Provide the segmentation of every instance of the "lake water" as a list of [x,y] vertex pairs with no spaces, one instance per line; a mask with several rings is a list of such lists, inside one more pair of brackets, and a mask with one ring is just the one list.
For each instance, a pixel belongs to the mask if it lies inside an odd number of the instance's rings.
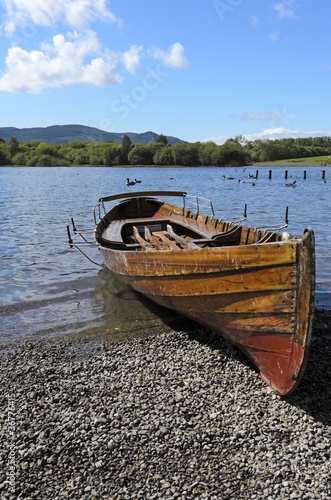
[[[324,166],[326,183],[322,183],[322,174],[318,167],[306,167],[307,177],[303,180],[303,169],[286,167],[289,179],[284,181],[285,167],[259,168],[258,180],[248,179],[248,174],[255,174],[257,167],[240,168],[161,168],[129,167],[125,168],[21,167],[0,167],[1,240],[0,245],[0,347],[10,346],[20,340],[49,339],[64,337],[71,339],[101,335],[114,340],[151,332],[179,320],[177,315],[150,302],[117,281],[110,271],[97,267],[87,260],[76,250],[71,250],[67,243],[66,226],[74,216],[77,227],[90,228],[90,240],[94,226],[92,212],[100,197],[121,192],[140,190],[177,190],[212,199],[216,217],[229,220],[242,215],[247,203],[247,225],[260,226],[281,225],[287,205],[289,208],[289,231],[300,235],[306,227],[313,227],[316,239],[317,288],[317,307],[331,308],[331,245],[330,224],[331,202],[330,190],[331,182],[331,169]],[[126,187],[126,177],[140,179],[142,184]],[[97,249],[86,249],[90,257],[101,263]],[[295,178],[298,185],[294,188],[284,187],[284,182],[292,182]],[[223,176],[233,176],[235,180],[224,180]],[[272,179],[269,179],[268,171],[272,169]],[[246,183],[238,183],[239,179]]]

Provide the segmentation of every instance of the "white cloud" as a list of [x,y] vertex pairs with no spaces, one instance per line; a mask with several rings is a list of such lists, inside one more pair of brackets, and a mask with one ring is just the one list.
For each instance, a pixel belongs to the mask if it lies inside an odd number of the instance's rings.
[[[43,45],[43,50],[33,50],[29,52],[17,46],[9,49],[6,61],[7,71],[0,79],[0,91],[15,93],[25,92],[39,95],[46,88],[58,88],[79,83],[97,86],[113,85],[121,82],[122,78],[118,75],[113,76],[111,73],[115,66],[113,54],[106,53],[101,57],[91,58],[91,54],[98,52],[99,46],[95,32],[87,31],[84,35],[68,34],[69,41],[62,35],[53,36],[53,45]],[[89,57],[89,62],[84,61]]]
[[7,16],[5,24],[5,30],[8,35],[12,34],[18,26],[22,27],[31,22],[36,25],[41,26],[49,26],[57,24],[55,23],[65,21],[71,28],[78,29],[84,28],[88,26],[90,22],[97,20],[109,21],[114,22],[119,21],[113,13],[107,9],[106,0],[1,0],[7,12]]
[[183,68],[187,66],[188,62],[184,55],[184,47],[180,43],[176,42],[170,47],[168,51],[156,48],[153,50],[152,55],[155,59],[159,59],[164,66],[174,68]]
[[281,19],[290,18],[295,19],[297,18],[294,12],[293,6],[295,5],[295,0],[284,0],[284,1],[277,3],[273,3],[272,7],[277,13],[278,18]]
[[[0,92],[41,94],[45,89],[57,88],[77,84],[86,84],[98,87],[123,83],[123,77],[118,74],[112,75],[120,59],[123,61],[127,71],[133,73],[140,67],[140,57],[143,47],[134,45],[127,51],[123,53],[118,52],[102,51],[95,32],[88,30],[81,33],[67,33],[66,37],[60,33],[54,36],[51,43],[41,43],[41,50],[28,51],[18,46],[11,47],[6,58],[6,72],[0,75]],[[168,54],[173,66],[179,68],[185,65],[177,55],[173,45]],[[169,59],[160,59],[164,65],[170,65]],[[165,54],[167,53],[159,49],[153,49]]]
[[[96,33],[88,29],[90,23],[96,20],[109,21],[120,25],[120,21],[107,7],[107,0],[0,0],[6,11],[5,22],[0,32],[12,37],[13,46],[9,48],[5,63],[6,67],[0,77],[0,91],[14,93],[26,93],[40,94],[44,89],[57,88],[77,84],[89,84],[95,86],[103,86],[121,83],[124,77],[112,74],[120,60],[124,63],[125,70],[134,74],[140,66],[140,61],[143,56],[160,60],[162,65],[174,68],[184,68],[188,63],[184,55],[184,47],[178,42],[170,46],[168,50],[156,48],[144,52],[142,46],[132,45],[126,52],[103,50],[100,46]],[[49,31],[53,31],[52,43],[41,43],[39,49],[29,51],[14,42],[15,31],[17,27],[31,28],[31,25],[49,27]],[[72,33],[62,34],[63,25],[70,25]]]
[[259,139],[276,139],[288,137],[301,137],[301,136],[298,131],[293,131],[289,129],[287,129],[283,127],[277,127],[279,128],[268,129],[264,130],[264,131],[253,134],[244,134],[244,136],[247,140],[252,141]]
[[126,68],[128,72],[135,73],[136,71],[140,65],[140,54],[142,50],[142,46],[139,46],[133,45],[129,50],[123,53],[123,61]]

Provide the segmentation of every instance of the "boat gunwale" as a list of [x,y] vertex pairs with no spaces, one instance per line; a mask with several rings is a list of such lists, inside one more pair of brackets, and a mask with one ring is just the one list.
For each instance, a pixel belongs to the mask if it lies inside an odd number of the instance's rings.
[[[289,237],[285,240],[269,241],[271,235],[280,235],[279,231],[264,229],[263,239],[268,232],[268,238],[266,241],[246,242],[240,242],[228,245],[217,240],[217,236],[222,236],[229,235],[236,230],[241,228],[247,231],[247,235],[252,230],[255,232],[262,229],[252,226],[243,225],[239,222],[221,220],[215,217],[205,216],[205,223],[187,216],[191,212],[187,210],[185,215],[185,209],[156,198],[150,198],[154,201],[158,201],[175,209],[183,211],[183,214],[172,212],[164,216],[137,217],[123,218],[110,218],[109,214],[123,202],[116,203],[98,222],[94,230],[94,237],[97,243],[106,248],[118,251],[129,251],[142,250],[141,246],[137,243],[127,243],[121,239],[111,239],[103,237],[104,231],[113,224],[118,223],[122,224],[121,231],[126,224],[154,223],[167,221],[180,225],[186,229],[196,232],[201,240],[206,239],[200,243],[207,243],[207,240],[215,245],[212,247],[207,246],[199,249],[199,251],[214,248],[219,248],[249,246],[256,244],[263,246],[273,243],[277,243],[292,242],[297,243],[302,241],[303,236],[287,233]],[[105,201],[113,200],[125,197],[129,194],[131,198],[141,197],[147,200],[150,193],[161,194],[177,193],[178,196],[187,193],[182,192],[158,191],[152,191],[148,192],[144,192],[124,193],[99,199]],[[203,231],[201,226],[210,227],[212,222],[214,234],[208,237]],[[227,225],[228,230],[217,232],[216,228],[219,222]],[[169,248],[160,250],[164,252],[175,250]],[[182,252],[188,250],[183,248],[179,250]],[[197,214],[199,217],[203,214]],[[193,247],[190,251],[194,251]],[[194,242],[199,244],[199,241]]]

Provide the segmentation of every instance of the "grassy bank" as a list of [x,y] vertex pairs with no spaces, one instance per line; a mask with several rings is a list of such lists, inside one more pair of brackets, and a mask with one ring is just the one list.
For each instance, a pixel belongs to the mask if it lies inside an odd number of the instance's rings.
[[267,162],[260,162],[254,163],[254,165],[261,166],[267,165],[268,166],[288,166],[292,165],[301,166],[331,166],[331,156],[319,156],[315,157],[295,158],[288,159],[271,161]]

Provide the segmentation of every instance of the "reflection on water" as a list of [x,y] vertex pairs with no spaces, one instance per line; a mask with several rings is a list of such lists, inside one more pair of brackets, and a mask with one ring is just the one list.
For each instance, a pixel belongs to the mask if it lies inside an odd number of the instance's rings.
[[181,317],[172,311],[153,303],[149,300],[126,285],[122,283],[108,270],[103,270],[98,272],[96,277],[95,288],[91,293],[91,299],[92,313],[98,320],[98,324],[86,331],[80,332],[80,337],[92,335],[101,335],[114,340],[122,340],[126,338],[149,335],[154,331],[162,327],[162,330],[166,329],[168,325],[180,321]]
[[[138,190],[178,190],[212,199],[216,216],[231,220],[242,215],[245,203],[248,207],[248,225],[258,226],[280,225],[285,214],[285,207],[289,206],[289,232],[301,234],[306,226],[314,228],[316,239],[317,274],[317,306],[331,309],[331,237],[329,232],[330,196],[331,177],[326,167],[326,184],[321,183],[321,173],[317,167],[307,169],[307,180],[303,180],[302,170],[287,168],[290,182],[297,178],[296,189],[284,187],[284,168],[272,168],[272,180],[268,179],[268,168],[261,169],[253,187],[248,175],[257,169],[197,168],[70,168],[63,167],[41,168],[0,167],[0,176],[1,238],[0,249],[0,346],[28,338],[56,338],[65,335],[72,339],[93,336],[106,336],[115,340],[164,330],[174,323],[183,321],[178,315],[149,301],[118,281],[109,271],[95,267],[75,250],[69,250],[66,239],[66,226],[74,215],[77,227],[87,227],[93,230],[92,208],[100,197],[118,192],[135,191],[135,186],[127,187],[125,183],[127,177],[143,179]],[[97,250],[93,249],[88,253],[94,260],[101,262]],[[224,181],[223,174],[234,176],[234,181]]]
[[1,329],[2,333],[0,345],[9,344],[14,340],[25,340],[29,338],[48,339],[64,336],[69,340],[74,340],[88,338],[92,336],[104,337],[109,340],[121,340],[141,336],[149,335],[155,331],[166,330],[168,324],[176,322],[180,323],[181,319],[177,314],[167,309],[152,303],[147,299],[134,291],[126,285],[122,283],[108,270],[96,271],[95,276],[87,278],[78,278],[69,282],[53,284],[52,289],[53,297],[32,301],[22,301],[15,304],[0,306]]

